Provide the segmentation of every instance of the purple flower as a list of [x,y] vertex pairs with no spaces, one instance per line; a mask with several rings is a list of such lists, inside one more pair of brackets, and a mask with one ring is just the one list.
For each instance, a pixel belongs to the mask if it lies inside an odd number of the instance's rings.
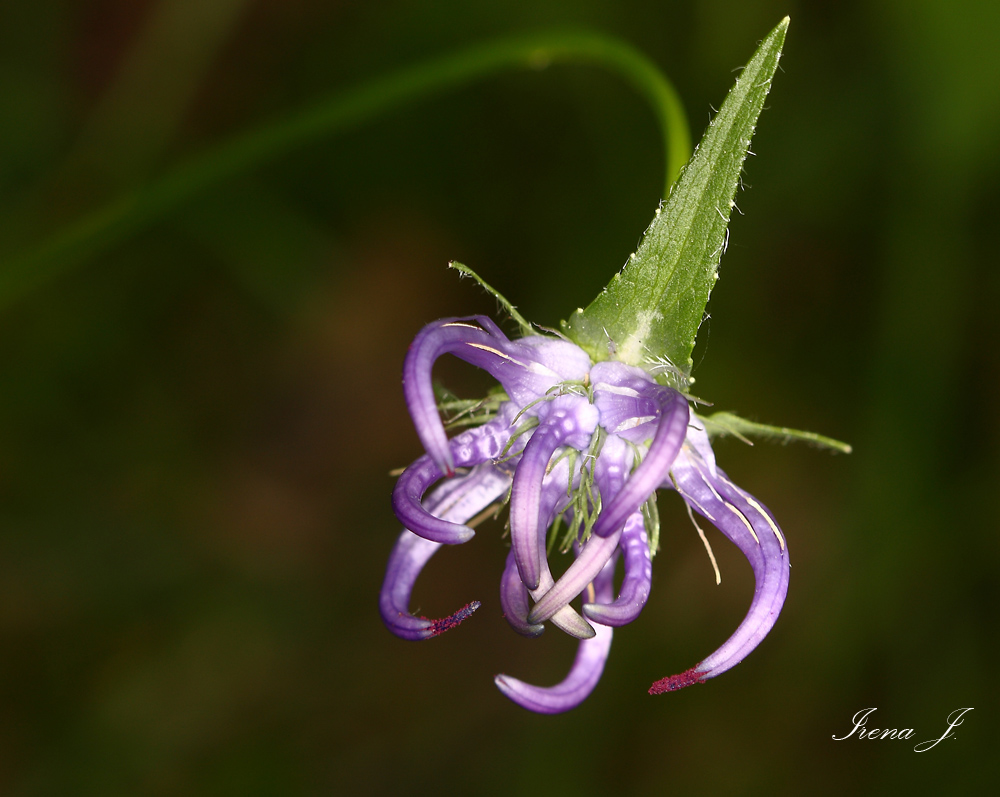
[[[653,683],[650,694],[672,691],[716,676],[736,665],[757,646],[776,621],[788,589],[789,561],[782,533],[767,508],[734,484],[717,466],[704,424],[690,409],[687,397],[641,368],[614,361],[593,362],[583,350],[567,340],[537,335],[510,341],[488,317],[477,317],[438,320],[424,328],[412,343],[404,365],[404,393],[419,436],[427,452],[401,474],[393,494],[394,510],[405,527],[390,557],[380,599],[381,617],[392,632],[406,639],[427,639],[456,626],[481,606],[474,601],[449,617],[433,621],[409,613],[410,596],[421,569],[441,546],[468,542],[474,535],[474,519],[493,506],[509,502],[510,550],[501,580],[500,599],[505,616],[515,631],[531,637],[542,632],[546,621],[580,640],[576,660],[564,681],[552,687],[535,687],[503,674],[495,678],[498,688],[513,701],[536,712],[559,713],[579,705],[597,685],[609,652],[613,628],[635,621],[647,602],[651,584],[651,538],[658,532],[655,498],[657,488],[675,489],[691,509],[713,524],[739,547],[752,565],[757,586],[749,612],[734,634],[714,653],[689,670]],[[435,359],[448,352],[491,373],[505,393],[481,404],[491,412],[485,422],[448,440],[430,378]],[[555,548],[575,551],[575,560],[558,580],[549,572],[548,555]],[[617,596],[614,592],[614,570],[621,557],[625,574]],[[586,596],[579,612],[570,605],[580,595]]]

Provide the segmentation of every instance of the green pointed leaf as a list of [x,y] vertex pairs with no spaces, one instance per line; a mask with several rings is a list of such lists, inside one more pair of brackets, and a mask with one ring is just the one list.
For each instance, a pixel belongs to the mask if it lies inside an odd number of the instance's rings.
[[807,442],[818,447],[831,449],[846,454],[852,453],[852,445],[817,433],[762,424],[747,420],[728,412],[717,412],[710,416],[702,417],[709,435],[713,437],[731,435],[753,446],[750,436],[776,440],[784,444],[795,441]]
[[639,247],[624,268],[586,310],[577,310],[563,326],[564,333],[598,360],[614,359],[635,365],[661,363],[669,380],[685,385],[690,371],[694,343],[727,241],[727,229],[738,181],[754,129],[777,66],[789,21],[787,16],[767,37],[742,72],[665,203],[661,204]]

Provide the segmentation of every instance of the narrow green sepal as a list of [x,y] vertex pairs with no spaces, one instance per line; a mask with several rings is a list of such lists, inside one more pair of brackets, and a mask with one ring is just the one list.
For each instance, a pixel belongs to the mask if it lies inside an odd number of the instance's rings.
[[742,168],[755,127],[779,59],[789,21],[787,16],[766,38],[742,72],[666,201],[662,203],[637,249],[623,269],[585,310],[577,310],[563,325],[564,333],[597,360],[615,359],[633,365],[663,364],[667,380],[682,388],[690,373],[695,338],[711,291],[718,276],[718,263],[727,243],[727,229]]
[[852,446],[848,444],[823,435],[811,432],[762,424],[750,421],[728,412],[719,412],[703,418],[708,434],[712,437],[731,435],[753,446],[749,436],[777,440],[783,443],[798,441],[806,442],[816,446],[830,449],[847,454],[852,453]]
[[461,274],[472,278],[483,288],[494,297],[519,326],[523,336],[529,336],[537,334],[532,326],[501,293],[487,283],[470,268],[456,261],[451,261],[448,266]]

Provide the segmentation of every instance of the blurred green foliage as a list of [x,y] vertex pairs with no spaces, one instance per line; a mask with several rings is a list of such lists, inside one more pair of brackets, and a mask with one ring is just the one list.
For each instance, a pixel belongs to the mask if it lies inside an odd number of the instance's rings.
[[[495,311],[494,301],[444,268],[450,258],[468,263],[533,321],[550,326],[593,297],[633,249],[659,198],[664,167],[660,135],[647,105],[617,77],[584,65],[507,74],[413,106],[220,183],[140,232],[4,305],[0,337],[0,789],[4,794],[612,793],[975,793],[995,775],[997,687],[987,674],[998,657],[1000,543],[991,499],[1000,481],[1000,276],[991,235],[1000,165],[1000,6],[989,1],[747,2],[736,0],[443,3],[202,0],[5,3],[0,31],[0,264],[216,143],[372,77],[495,36],[560,26],[596,29],[631,42],[663,68],[681,92],[697,137],[758,41],[787,13],[793,18],[779,73],[756,135],[728,251],[695,356],[698,395],[755,420],[821,431],[854,444],[850,458],[794,447],[720,443],[719,461],[782,520],[794,564],[789,599],[775,631],[743,665],[708,685],[655,699],[644,694],[652,680],[689,667],[717,646],[740,620],[752,594],[749,567],[719,542],[720,588],[678,501],[661,501],[664,531],[651,600],[641,620],[618,633],[602,684],[579,710],[560,717],[535,717],[506,702],[490,681],[499,670],[544,684],[560,680],[573,655],[570,639],[518,639],[501,620],[497,590],[505,552],[498,528],[435,558],[418,587],[417,602],[432,617],[478,597],[484,608],[458,631],[424,644],[403,644],[380,627],[375,604],[385,558],[396,535],[387,473],[420,451],[400,397],[399,366],[413,333],[434,317]],[[922,755],[902,741],[835,741],[858,709],[874,706],[879,727],[914,727],[921,740],[939,735],[951,710],[975,706],[955,738]],[[466,369],[442,365],[442,375],[459,394],[480,389]]]

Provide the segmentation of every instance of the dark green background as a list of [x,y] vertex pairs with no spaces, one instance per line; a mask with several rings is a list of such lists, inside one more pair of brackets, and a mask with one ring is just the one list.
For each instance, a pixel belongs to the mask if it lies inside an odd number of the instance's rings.
[[[371,76],[499,34],[575,25],[623,37],[651,56],[678,85],[697,137],[759,40],[787,13],[793,17],[783,60],[753,145],[728,252],[696,354],[698,395],[757,420],[817,430],[854,444],[851,457],[801,448],[721,442],[716,453],[733,478],[770,506],[784,527],[794,564],[789,597],[775,630],[745,663],[706,685],[652,699],[648,684],[697,663],[732,632],[749,605],[753,579],[737,551],[715,534],[721,587],[676,497],[661,500],[664,532],[651,601],[640,620],[617,633],[603,680],[583,707],[557,718],[532,715],[507,702],[491,683],[497,671],[542,684],[561,679],[574,644],[551,629],[540,641],[519,639],[501,620],[497,590],[505,552],[497,527],[431,561],[414,599],[432,617],[479,598],[484,608],[460,629],[425,644],[402,643],[382,628],[375,606],[385,560],[397,533],[387,473],[421,452],[401,398],[399,370],[410,338],[433,318],[496,310],[477,288],[444,269],[449,258],[464,261],[511,298],[528,318],[550,326],[590,299],[633,250],[660,196],[663,163],[652,113],[622,81],[590,66],[508,73],[312,145],[206,192],[140,233],[0,306],[0,784],[3,794],[725,794],[974,793],[997,776],[988,757],[997,750],[998,488],[1000,484],[1000,283],[994,226],[1000,213],[1000,5],[994,2],[742,2],[337,2],[313,0],[15,1],[0,5],[0,274],[11,255],[201,149]],[[834,741],[867,706],[877,727],[916,729],[913,741]],[[974,706],[955,737],[920,755],[912,744],[941,735],[948,713]],[[488,383],[450,363],[439,372],[469,394]]]

